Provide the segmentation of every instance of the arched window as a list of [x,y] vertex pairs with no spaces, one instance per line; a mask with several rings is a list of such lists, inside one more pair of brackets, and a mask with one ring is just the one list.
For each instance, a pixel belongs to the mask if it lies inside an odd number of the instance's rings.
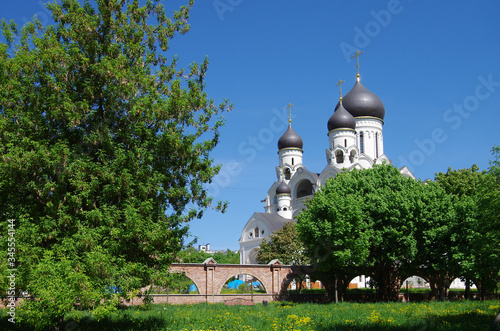
[[294,165],[294,158],[292,158],[292,165]]
[[344,139],[344,147],[347,147],[347,139]]
[[291,174],[291,172],[289,168],[286,168],[284,171],[284,175],[286,180],[290,180]]
[[260,237],[260,231],[258,227],[257,227],[254,229],[255,237],[256,238]]
[[379,155],[378,142],[378,133],[375,133],[375,156],[377,159]]
[[360,144],[359,149],[360,147],[360,153],[364,153],[364,136],[363,132],[360,132],[359,138]]
[[313,194],[313,188],[311,182],[307,181],[309,180],[304,180],[298,185],[297,190],[297,198],[302,198],[300,197],[308,196]]
[[342,151],[338,150],[336,153],[336,163],[339,164],[343,163],[344,161],[344,155]]
[[353,163],[354,163],[355,156],[355,152],[353,149],[350,153],[349,158],[350,162]]

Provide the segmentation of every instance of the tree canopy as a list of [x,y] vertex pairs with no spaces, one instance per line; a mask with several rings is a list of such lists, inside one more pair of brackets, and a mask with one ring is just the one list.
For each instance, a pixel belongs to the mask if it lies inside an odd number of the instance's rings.
[[294,222],[290,222],[285,224],[283,228],[274,233],[269,237],[269,241],[265,238],[261,244],[257,256],[257,261],[262,264],[266,264],[275,259],[277,259],[282,263],[288,265],[306,265],[310,262],[305,253],[305,249],[300,238]]
[[496,178],[496,171],[498,171],[498,154],[494,153],[496,160],[491,162],[490,171],[482,171],[475,165],[468,169],[450,170],[445,173],[436,173],[436,183],[444,188],[453,198],[457,213],[452,228],[450,227],[449,236],[454,243],[447,248],[450,255],[454,255],[455,263],[459,265],[458,273],[469,280],[473,280],[480,288],[482,296],[487,292],[492,292],[497,286],[500,275],[500,183]]
[[[47,6],[52,13],[55,24],[43,27],[36,18],[20,29],[12,22],[1,21],[4,39],[0,46],[0,226],[6,230],[8,220],[13,220],[15,227],[17,291],[27,291],[37,300],[24,300],[25,315],[41,327],[52,324],[77,302],[83,307],[93,309],[96,314],[116,305],[117,295],[110,292],[108,287],[119,288],[124,296],[147,284],[165,282],[167,268],[183,245],[189,220],[202,216],[203,210],[209,207],[224,210],[225,203],[215,203],[204,188],[220,170],[209,155],[219,141],[219,129],[224,122],[220,113],[231,108],[226,100],[218,105],[204,92],[208,60],[191,64],[188,69],[178,68],[176,57],[168,56],[170,39],[189,30],[188,19],[193,0],[168,17],[160,0],[148,0],[141,6],[137,0],[61,0]],[[7,248],[7,234],[0,232],[0,247]],[[5,282],[0,284],[2,296],[7,286]],[[0,272],[6,274],[6,266],[2,264]]]
[[362,274],[368,275],[375,281],[378,300],[395,300],[402,282],[408,276],[419,275],[428,280],[436,298],[444,299],[453,279],[460,277],[473,281],[480,289],[482,295],[495,291],[500,275],[500,182],[498,178],[500,149],[496,147],[492,150],[495,157],[488,171],[480,171],[476,165],[469,169],[451,170],[436,174],[435,181],[421,181],[406,178],[392,165],[381,165],[368,169],[341,173],[327,182],[306,205],[307,209],[299,215],[297,227],[307,253],[318,265],[319,277],[331,291],[334,284],[339,283],[341,293],[353,277]]
[[298,218],[299,231],[311,258],[319,264],[319,270],[331,275],[332,279],[323,281],[336,283],[338,278],[342,280],[341,292],[353,277],[363,274],[371,275],[375,281],[379,300],[389,300],[397,296],[402,276],[416,266],[413,262],[417,256],[417,247],[416,232],[432,222],[439,222],[450,215],[445,211],[449,205],[443,190],[433,184],[427,184],[402,176],[398,169],[390,165],[377,165],[370,169],[340,173],[334,178],[329,180],[307,204],[307,208]]

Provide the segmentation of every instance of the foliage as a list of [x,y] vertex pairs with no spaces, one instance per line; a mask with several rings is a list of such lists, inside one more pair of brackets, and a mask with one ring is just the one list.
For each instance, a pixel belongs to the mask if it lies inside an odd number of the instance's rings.
[[[74,311],[65,316],[64,326],[66,330],[170,330],[247,330],[251,331],[264,330],[407,330],[468,330],[472,329],[489,330],[493,320],[500,307],[500,301],[470,301],[407,303],[379,303],[373,304],[345,303],[320,305],[316,304],[300,304],[288,302],[270,302],[268,307],[258,303],[254,306],[227,306],[223,304],[169,305],[155,305],[124,308],[99,321],[86,311]],[[0,328],[12,328],[4,318],[5,314],[0,309]],[[28,324],[17,325],[21,329],[30,330]]]
[[500,147],[499,145],[495,145],[492,149],[492,153],[495,158],[494,160],[490,160],[490,164],[489,173],[490,173],[495,176],[495,177],[499,182],[500,180]]
[[212,256],[212,255],[207,253],[203,251],[198,250],[194,247],[190,246],[178,252],[177,256],[176,263],[202,263],[208,258]]
[[282,229],[274,233],[269,238],[269,242],[265,238],[260,246],[257,257],[257,261],[262,264],[267,264],[272,260],[277,259],[282,263],[286,265],[306,265],[311,263],[305,253],[305,249],[295,225],[292,221],[284,225]]
[[[1,22],[5,42],[0,43],[0,200],[0,228],[7,229],[7,220],[15,219],[16,231],[17,286],[19,291],[28,290],[36,299],[23,302],[26,320],[36,320],[41,313],[40,327],[57,322],[76,302],[91,309],[115,303],[115,298],[107,294],[107,286],[119,287],[125,295],[149,283],[166,283],[167,268],[181,248],[191,219],[201,217],[204,209],[214,205],[204,186],[220,171],[209,155],[219,141],[219,129],[224,122],[216,115],[230,107],[225,101],[217,107],[204,91],[208,60],[192,64],[188,70],[177,68],[177,58],[166,59],[166,52],[173,36],[189,31],[188,19],[192,1],[168,18],[159,0],[148,0],[142,8],[137,0],[85,0],[82,4],[75,0],[62,0],[48,5],[56,24],[45,27],[35,18],[19,31],[14,23]],[[0,235],[0,247],[7,248],[7,235]],[[223,211],[225,203],[217,203],[216,208]],[[1,283],[0,293],[5,293],[6,283]]]
[[434,184],[428,184],[403,177],[398,169],[390,165],[377,165],[370,169],[340,173],[334,178],[329,180],[307,204],[307,208],[298,218],[298,228],[301,236],[312,259],[318,263],[320,270],[330,271],[326,274],[344,278],[344,289],[353,277],[360,273],[371,274],[376,283],[379,300],[394,299],[398,294],[402,273],[414,271],[414,262],[417,257],[417,242],[416,231],[423,229],[433,223],[444,223],[451,215],[446,211],[450,206],[450,202],[443,190]]
[[220,252],[215,252],[213,255],[213,259],[219,264],[240,264],[240,255],[239,251],[236,252],[229,249],[229,247],[226,251]]
[[475,165],[468,169],[453,170],[449,169],[446,173],[436,173],[436,182],[445,189],[447,193],[453,196],[457,212],[450,235],[455,243],[447,249],[456,256],[461,269],[459,274],[464,276],[481,286],[482,294],[495,290],[500,274],[500,208],[500,182],[495,179],[495,162],[491,162],[490,172],[482,171]]
[[240,264],[240,257],[239,252],[235,252],[228,249],[225,251],[217,251],[212,254],[206,253],[208,252],[198,250],[191,246],[190,246],[178,252],[176,263],[203,263],[207,258],[211,257],[219,264]]

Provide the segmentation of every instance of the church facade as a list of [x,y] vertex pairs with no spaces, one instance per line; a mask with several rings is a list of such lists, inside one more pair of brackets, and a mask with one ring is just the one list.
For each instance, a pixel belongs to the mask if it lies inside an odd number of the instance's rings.
[[[286,223],[296,221],[295,217],[305,208],[304,201],[313,196],[327,180],[336,176],[339,172],[371,168],[375,164],[391,163],[384,153],[384,142],[383,129],[385,113],[385,108],[380,98],[361,84],[359,73],[353,87],[343,98],[341,97],[326,125],[328,134],[328,139],[326,151],[326,167],[319,173],[311,171],[303,164],[303,142],[300,136],[293,130],[290,117],[288,128],[278,141],[278,165],[276,169],[277,180],[270,187],[264,201],[264,212],[255,212],[250,218],[244,227],[239,241],[240,247],[240,264],[257,264],[257,253],[263,240],[282,228]],[[406,166],[399,170],[406,177],[415,178]]]

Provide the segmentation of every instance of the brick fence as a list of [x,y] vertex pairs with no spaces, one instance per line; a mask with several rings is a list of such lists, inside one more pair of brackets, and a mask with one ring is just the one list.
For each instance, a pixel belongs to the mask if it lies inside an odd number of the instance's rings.
[[[192,281],[196,285],[199,294],[164,294],[150,295],[154,303],[190,304],[194,303],[207,302],[213,303],[220,302],[225,302],[239,298],[256,302],[280,300],[285,298],[287,288],[290,283],[295,277],[309,274],[313,271],[313,267],[309,266],[296,266],[284,265],[278,260],[274,260],[266,265],[250,265],[218,264],[213,258],[209,258],[201,264],[188,263],[172,264],[170,268],[170,272],[175,273],[182,273]],[[254,278],[262,284],[266,293],[244,294],[220,294],[225,283],[232,277],[237,275],[248,275]],[[136,304],[136,302],[131,302],[131,304]]]

